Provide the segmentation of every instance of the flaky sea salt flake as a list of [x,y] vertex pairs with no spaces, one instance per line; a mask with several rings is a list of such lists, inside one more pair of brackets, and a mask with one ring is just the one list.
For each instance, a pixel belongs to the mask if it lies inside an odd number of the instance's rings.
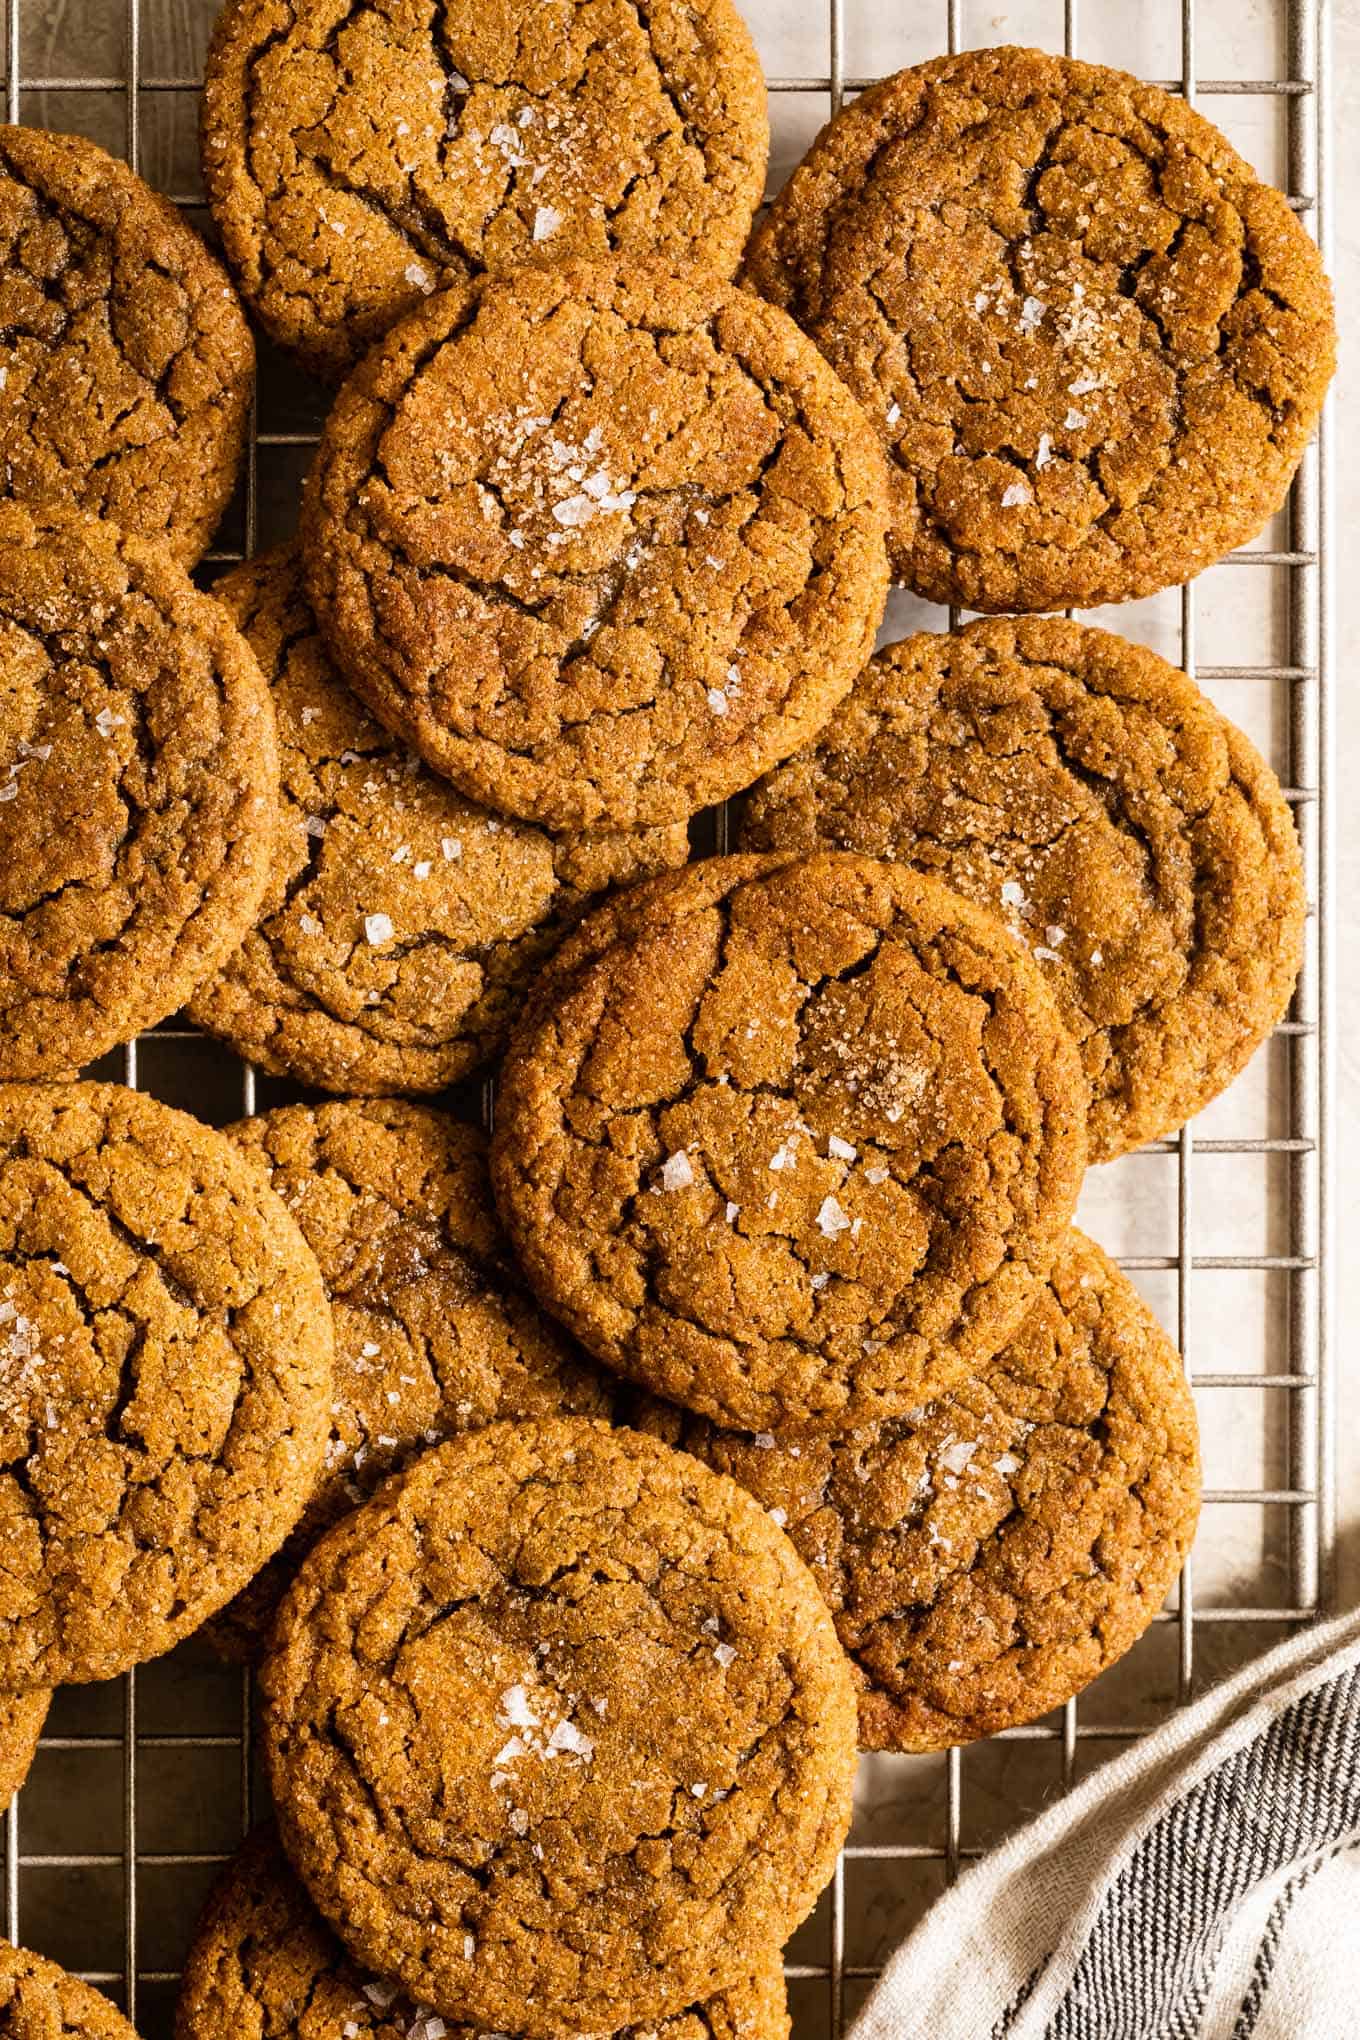
[[522,1684],[514,1684],[502,1693],[500,1703],[500,1718],[513,1727],[537,1727],[538,1717],[529,1701],[527,1688]]
[[568,1720],[562,1720],[554,1728],[548,1740],[547,1747],[549,1754],[566,1753],[580,1757],[584,1761],[591,1761],[594,1753],[594,1741]]
[[677,1150],[667,1157],[662,1166],[661,1175],[663,1189],[672,1192],[691,1186],[695,1180],[693,1169],[688,1156],[683,1150]]
[[834,1238],[851,1228],[852,1220],[835,1197],[829,1195],[823,1201],[817,1215],[817,1225],[825,1237]]

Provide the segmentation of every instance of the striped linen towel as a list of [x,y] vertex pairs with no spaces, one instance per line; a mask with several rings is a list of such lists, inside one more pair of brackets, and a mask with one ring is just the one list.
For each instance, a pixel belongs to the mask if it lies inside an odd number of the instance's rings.
[[1360,1611],[1294,1637],[1152,1733],[967,1871],[895,1954],[853,2030],[852,2040],[1355,2040],[1360,2034]]

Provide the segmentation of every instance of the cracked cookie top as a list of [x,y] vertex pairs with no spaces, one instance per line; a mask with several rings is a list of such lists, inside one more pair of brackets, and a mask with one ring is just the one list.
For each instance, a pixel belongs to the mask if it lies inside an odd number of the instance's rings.
[[1039,962],[1080,1051],[1090,1085],[1089,1159],[1100,1162],[1178,1128],[1230,1082],[1286,1010],[1302,956],[1305,898],[1298,838],[1275,776],[1243,734],[1181,673],[1152,652],[1106,632],[1057,618],[979,621],[952,635],[921,634],[882,650],[866,669],[832,727],[753,790],[742,825],[742,846],[761,851],[848,850],[907,862],[1000,914]]
[[239,942],[255,917],[268,874],[277,804],[278,760],[270,696],[249,649],[218,604],[197,592],[164,548],[70,509],[0,503],[0,1078],[33,1079],[68,1073],[170,1014]]
[[44,1958],[0,1940],[0,2040],[137,2040],[136,2033],[104,1995]]
[[327,422],[304,502],[303,535],[308,585],[322,631],[342,672],[380,717],[474,799],[554,828],[628,828],[676,821],[744,786],[819,729],[869,653],[887,591],[882,460],[870,427],[812,345],[782,313],[727,285],[658,271],[569,264],[446,293],[400,323],[346,383]]
[[750,284],[798,318],[863,403],[889,455],[894,572],[926,598],[986,610],[1041,610],[1125,600],[1186,579],[1254,536],[1281,503],[1320,408],[1334,362],[1332,299],[1317,251],[1281,194],[1263,183],[1214,127],[1180,100],[1127,74],[1028,49],[977,50],[897,73],[853,101],[822,132],[755,234],[747,267]]
[[287,1106],[241,1122],[227,1131],[239,1147],[262,1162],[317,1259],[329,1296],[335,1332],[335,1380],[325,1466],[293,1536],[276,1562],[257,1575],[214,1625],[214,1640],[232,1655],[254,1656],[303,1549],[416,1450],[494,1421],[556,1414],[609,1415],[612,1386],[538,1309],[515,1268],[492,1204],[483,1133],[432,1109],[397,1100]]
[[999,1732],[1060,1706],[1128,1650],[1153,1619],[1189,1550],[1198,1514],[1200,1477],[1196,1412],[1177,1352],[1131,1283],[1095,1244],[1073,1228],[1038,1299],[1015,1336],[981,1376],[908,1417],[834,1437],[728,1431],[651,1400],[626,1417],[745,1485],[787,1529],[830,1605],[858,1684],[862,1748],[932,1751]]
[[493,1427],[431,1450],[313,1548],[284,1604],[262,1680],[264,1736],[284,1843],[296,1868],[358,1962],[401,1981],[413,1997],[472,2024],[539,2035],[614,2028],[676,2012],[750,1975],[753,1950],[782,1944],[830,1874],[849,1819],[855,1756],[854,1688],[828,1612],[795,1549],[742,1489],[655,1440],[578,1419]]
[[684,860],[689,846],[681,823],[618,835],[551,836],[534,826],[497,817],[459,795],[377,724],[335,674],[302,591],[296,551],[284,546],[237,569],[214,588],[254,651],[274,697],[283,788],[272,870],[257,924],[190,1004],[190,1017],[262,1067],[332,1090],[434,1092],[498,1053],[518,1002],[539,963],[593,892]]
[[[316,1912],[271,1829],[260,1829],[246,1842],[222,1877],[206,1907],[189,1954],[177,2012],[176,2040],[220,2040],[229,2033],[255,2040],[482,2040],[474,2028],[447,2020],[409,1998],[398,1985],[360,1971]],[[780,1956],[773,1946],[748,1976],[716,1996],[640,2028],[626,2028],[616,2040],[786,2040],[789,2024]]]
[[434,0],[228,0],[215,29],[203,91],[202,148],[206,186],[226,248],[246,297],[270,334],[324,376],[336,377],[423,295],[484,272],[568,256],[658,258],[677,268],[697,263],[724,277],[736,268],[762,190],[769,142],[763,78],[749,34],[730,0],[549,0],[549,4],[434,4]]
[[52,1697],[50,1690],[38,1689],[28,1693],[0,1695],[0,1803],[7,1805],[11,1797],[23,1784],[31,1767]]
[[331,1393],[331,1318],[316,1263],[289,1214],[255,1166],[222,1135],[146,1096],[105,1084],[0,1086],[0,1681],[13,1691],[105,1678],[167,1650],[222,1606],[277,1548],[311,1493],[321,1462]]
[[594,1353],[622,1374],[718,1421],[764,1430],[791,1423],[829,1431],[902,1413],[981,1367],[1015,1330],[1050,1268],[1081,1186],[1087,1097],[1078,1057],[1036,966],[1000,921],[928,877],[856,856],[816,855],[766,868],[752,859],[712,860],[710,882],[663,886],[638,918],[618,914],[619,938],[531,1013],[505,1060],[493,1145],[493,1180],[511,1239],[540,1297]]
[[233,289],[219,264],[172,206],[116,159],[82,137],[13,126],[0,128],[0,457],[8,497],[75,504],[141,536],[162,540],[181,562],[191,566],[205,550],[232,493],[244,438],[254,371],[253,342]]

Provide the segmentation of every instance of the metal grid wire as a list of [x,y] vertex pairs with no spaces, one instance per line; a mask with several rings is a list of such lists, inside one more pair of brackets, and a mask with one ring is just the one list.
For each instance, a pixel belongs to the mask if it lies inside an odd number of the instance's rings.
[[[1198,661],[1196,585],[1180,592],[1179,661],[1204,683],[1254,681],[1280,689],[1287,701],[1286,794],[1299,826],[1312,887],[1309,950],[1289,1016],[1279,1028],[1287,1071],[1287,1134],[1198,1139],[1191,1128],[1149,1147],[1174,1171],[1175,1245],[1172,1253],[1120,1257],[1134,1273],[1165,1274],[1174,1286],[1174,1331],[1196,1389],[1256,1390],[1280,1411],[1284,1483],[1208,1489],[1206,1504],[1286,1514],[1282,1598],[1197,1607],[1188,1565],[1171,1604],[1157,1619],[1175,1630],[1174,1704],[1186,1704],[1196,1684],[1197,1634],[1208,1624],[1287,1628],[1310,1621],[1332,1604],[1336,1501],[1328,1257],[1332,1168],[1328,1142],[1332,1081],[1329,762],[1332,744],[1329,686],[1328,437],[1326,422],[1291,491],[1284,544],[1234,553],[1230,565],[1282,571],[1287,580],[1284,656],[1275,645],[1259,663],[1209,665]],[[166,1672],[158,1665],[125,1676],[96,1729],[58,1730],[43,1736],[34,1783],[4,1816],[3,1897],[6,1935],[51,1951],[116,1998],[149,2035],[168,2031],[176,1968],[154,1966],[143,1952],[167,1876],[198,1888],[229,1855],[227,1829],[249,1825],[254,1795],[250,1680],[230,1673],[232,1718],[221,1727],[139,1726],[139,1694]],[[851,1959],[846,1938],[853,1914],[846,1869],[859,1864],[936,1865],[947,1883],[982,1849],[964,1844],[965,1752],[923,1761],[943,1767],[940,1840],[919,1838],[931,1821],[905,1822],[887,1841],[850,1838],[813,1931],[814,1959],[801,1959],[808,1931],[797,1940],[787,1970],[805,2030],[837,2036],[876,1965]],[[1196,0],[1180,0],[1181,75],[1158,81],[1192,101],[1255,96],[1285,103],[1289,202],[1328,248],[1328,8],[1325,0],[1281,0],[1283,76],[1208,79],[1196,75]],[[198,77],[144,72],[142,0],[123,0],[123,70],[109,75],[26,71],[22,0],[5,0],[5,118],[44,117],[43,94],[99,94],[122,107],[122,149],[133,168],[142,167],[144,96],[196,93]],[[1196,1253],[1197,1157],[1248,1157],[1287,1174],[1286,1252]],[[1283,1334],[1258,1372],[1197,1371],[1202,1303],[1195,1276],[1212,1271],[1277,1278],[1284,1286]],[[63,1944],[53,1880],[80,1878],[107,1872],[121,1913],[121,1961],[93,1967]],[[1082,1745],[1119,1747],[1139,1734],[1146,1721],[1086,1722],[1075,1699],[1049,1721],[1009,1731],[997,1742],[1050,1744],[1063,1789],[1075,1782]],[[254,418],[236,525],[240,543],[212,551],[208,563],[235,561],[257,548],[261,460],[314,444],[315,430],[263,431]],[[101,1759],[117,1769],[116,1837],[103,1820],[102,1846],[81,1847],[82,1811],[55,1782],[62,1759]],[[824,95],[833,109],[872,80],[845,74],[847,8],[875,0],[828,0],[826,73],[770,79],[772,95]],[[121,1051],[123,1081],[162,1091],[165,1053],[198,1037],[174,1022]],[[216,1760],[214,1779],[146,1827],[163,1768],[191,1753]],[[257,1073],[214,1048],[220,1074],[233,1070],[234,1099],[217,1102],[218,1117],[257,1110]],[[67,1845],[51,1846],[52,1819],[39,1820],[39,1840],[27,1847],[28,1808],[59,1805]],[[949,52],[965,46],[962,0],[945,0],[941,25]],[[1082,55],[1078,0],[1063,0],[1063,49]],[[176,1719],[177,1686],[160,1693],[153,1720]],[[92,1931],[82,1883],[73,1922],[78,1935]],[[173,189],[170,194],[203,225],[202,199]],[[714,848],[727,847],[728,816],[719,811],[711,829]],[[469,1099],[489,1119],[490,1086]],[[209,1831],[219,1846],[196,1846]]]

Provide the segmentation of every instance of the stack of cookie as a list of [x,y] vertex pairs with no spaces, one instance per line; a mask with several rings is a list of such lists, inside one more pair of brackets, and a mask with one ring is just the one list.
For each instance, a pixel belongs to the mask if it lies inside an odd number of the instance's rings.
[[[1031,1719],[1071,1697],[1143,1633],[1190,1547],[1200,1492],[1195,1416],[1177,1354],[1125,1276],[1071,1224],[1085,1169],[1177,1128],[1230,1081],[1286,1009],[1302,949],[1299,847],[1275,776],[1186,675],[1121,637],[1051,613],[1163,588],[1252,536],[1282,501],[1332,368],[1331,300],[1313,248],[1286,206],[1193,110],[1123,75],[1023,50],[974,51],[887,79],[831,122],[749,240],[768,148],[759,64],[728,0],[486,9],[227,0],[204,88],[204,172],[230,267],[264,331],[337,389],[292,541],[200,593],[187,581],[232,487],[251,380],[250,337],[226,276],[162,202],[87,143],[7,129],[0,138],[0,284],[15,342],[0,392],[0,1144],[0,1657],[6,1779],[21,1778],[53,1684],[111,1676],[207,1624],[220,1650],[258,1665],[277,1827],[250,1842],[213,1898],[186,1970],[179,2039],[700,2030],[783,2040],[779,1947],[816,1900],[849,1824],[855,1749],[934,1750]],[[65,1078],[182,1005],[263,1070],[332,1093],[219,1133],[136,1094]],[[118,2031],[48,1964],[0,1962],[0,2014]],[[891,579],[980,618],[873,651]],[[493,1140],[418,1101],[501,1059]],[[692,818],[741,794],[739,853],[688,861]]]

